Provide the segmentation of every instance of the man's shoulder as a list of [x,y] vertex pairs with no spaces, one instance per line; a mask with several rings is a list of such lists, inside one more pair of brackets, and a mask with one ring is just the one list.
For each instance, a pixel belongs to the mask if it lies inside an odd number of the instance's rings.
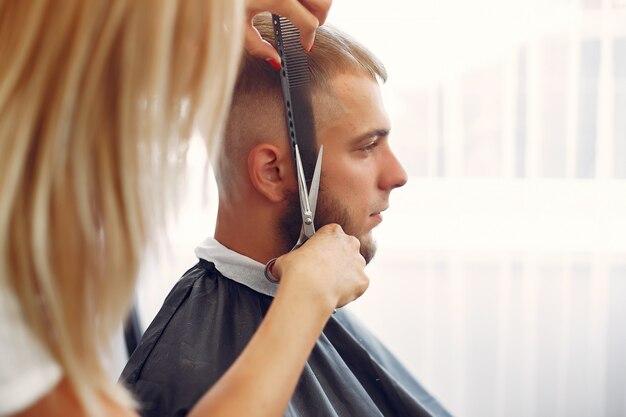
[[198,263],[186,271],[170,291],[163,304],[160,310],[155,317],[154,322],[161,322],[174,314],[180,309],[188,306],[197,304],[202,307],[207,298],[231,295],[235,292],[246,293],[249,297],[262,296],[244,285],[221,273],[211,261],[200,259]]
[[215,278],[216,271],[211,263],[202,260],[183,274],[170,291],[156,315],[145,331],[138,346],[131,355],[127,364],[122,373],[120,380],[129,385],[133,385],[137,380],[143,369],[145,363],[155,347],[160,341],[161,337],[173,318],[179,310],[185,307],[186,301],[195,299],[191,294],[200,290],[209,281]]
[[[156,377],[170,378],[190,364],[196,369],[203,369],[202,357],[213,357],[213,359],[230,359],[230,353],[227,358],[222,358],[223,352],[238,352],[249,339],[262,319],[271,301],[264,296],[222,275],[210,261],[200,260],[196,265],[188,270],[172,289],[152,322],[146,330],[137,348],[130,358],[120,378],[127,385],[135,385],[140,379]],[[224,344],[229,344],[232,349],[223,350]],[[160,366],[161,360],[172,365]],[[176,358],[176,363],[171,363],[171,358]]]

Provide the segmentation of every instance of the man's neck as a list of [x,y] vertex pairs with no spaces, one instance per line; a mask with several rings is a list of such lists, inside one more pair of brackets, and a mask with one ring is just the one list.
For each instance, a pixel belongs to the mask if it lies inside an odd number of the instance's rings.
[[237,207],[233,208],[220,200],[214,236],[216,240],[229,249],[262,263],[265,263],[271,259],[284,254],[284,248],[280,241],[280,237],[276,230],[275,221],[270,210],[258,209],[242,210]]

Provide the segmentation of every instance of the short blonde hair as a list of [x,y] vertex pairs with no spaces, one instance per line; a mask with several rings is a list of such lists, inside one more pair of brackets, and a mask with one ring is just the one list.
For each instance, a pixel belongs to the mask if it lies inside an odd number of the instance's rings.
[[211,147],[226,114],[243,40],[244,0],[40,0],[36,1],[0,0],[0,249],[0,279],[16,293],[28,325],[61,366],[86,412],[96,415],[103,396],[128,404],[126,394],[111,381],[99,361],[103,350],[129,310],[137,275],[138,263],[147,242],[162,226],[168,206],[168,190],[175,188],[188,138],[200,126]]

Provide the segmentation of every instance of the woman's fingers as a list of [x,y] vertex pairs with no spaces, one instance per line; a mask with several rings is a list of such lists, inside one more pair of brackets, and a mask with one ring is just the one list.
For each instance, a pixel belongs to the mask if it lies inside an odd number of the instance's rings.
[[278,70],[280,67],[281,60],[279,55],[275,48],[268,42],[263,39],[256,28],[253,26],[250,20],[247,25],[244,37],[244,45],[249,54],[264,59]]
[[250,54],[266,60],[272,60],[277,63],[280,63],[280,58],[277,52],[272,48],[270,44],[263,40],[251,23],[253,17],[260,13],[269,12],[285,17],[291,21],[300,31],[300,38],[304,49],[310,51],[313,45],[316,31],[319,26],[324,23],[333,0],[248,0],[247,4],[248,22],[245,35],[244,45]]
[[304,1],[301,1],[302,5],[313,14],[314,14],[317,19],[320,26],[324,24],[328,15],[328,13],[332,4],[332,0],[308,0]]
[[369,286],[369,280],[364,270],[366,263],[359,251],[360,243],[355,237],[346,235],[339,225],[331,224],[321,228],[300,248],[277,259],[274,269],[281,278],[281,286],[286,286],[300,292],[305,291],[311,294],[311,300],[325,300],[331,308],[344,306],[362,295]]

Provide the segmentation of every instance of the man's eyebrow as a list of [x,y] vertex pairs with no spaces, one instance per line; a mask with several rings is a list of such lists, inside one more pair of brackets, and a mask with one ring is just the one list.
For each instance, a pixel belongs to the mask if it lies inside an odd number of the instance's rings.
[[373,129],[357,136],[353,138],[351,142],[356,144],[370,139],[376,137],[385,137],[389,135],[390,130],[388,129]]

